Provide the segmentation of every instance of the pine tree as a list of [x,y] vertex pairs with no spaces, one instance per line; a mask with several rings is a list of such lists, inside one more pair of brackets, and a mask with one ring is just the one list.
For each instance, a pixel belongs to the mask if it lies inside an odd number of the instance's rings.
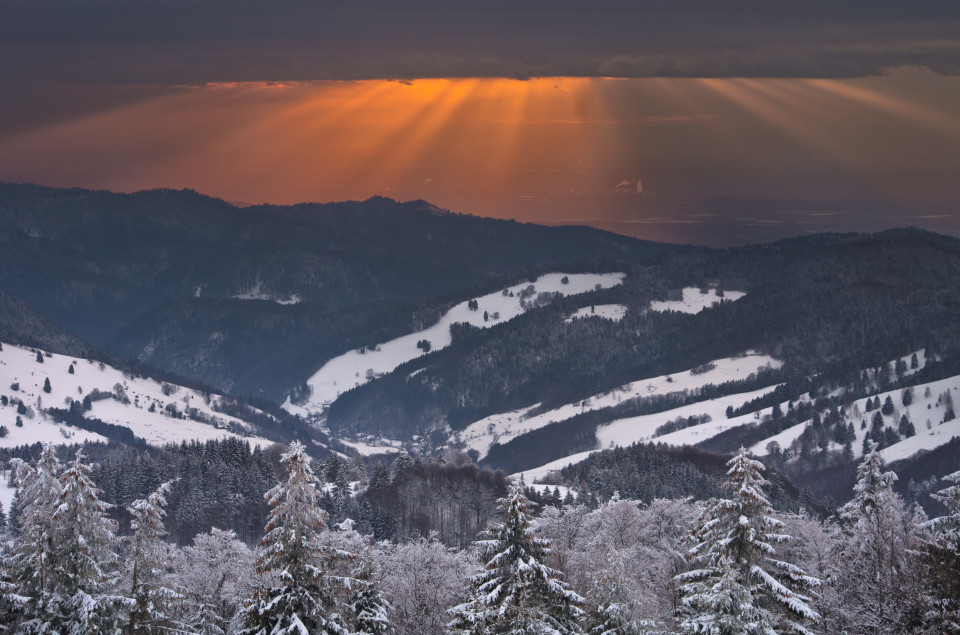
[[258,546],[257,572],[266,578],[267,582],[255,590],[251,600],[243,610],[244,627],[240,632],[247,635],[345,635],[349,633],[342,616],[335,611],[336,601],[330,581],[320,565],[327,556],[318,537],[325,525],[322,511],[318,505],[317,481],[302,443],[294,442],[281,458],[288,472],[288,480],[270,490],[266,496],[272,509],[262,538]]
[[45,632],[50,631],[73,635],[115,632],[119,625],[119,610],[123,599],[112,593],[117,581],[114,568],[117,558],[114,552],[116,523],[105,514],[111,506],[99,499],[99,491],[89,477],[90,466],[82,462],[82,452],[78,451],[73,463],[60,477],[60,490],[52,520],[54,546],[51,570],[49,598],[42,611],[24,627],[26,632]]
[[40,457],[34,467],[19,459],[12,461],[19,490],[14,502],[18,507],[16,515],[18,530],[12,553],[8,559],[7,565],[22,595],[30,599],[28,613],[37,611],[51,585],[51,568],[53,564],[55,543],[52,518],[62,488],[58,478],[60,467],[53,444],[43,444]]
[[353,632],[357,635],[385,635],[392,630],[389,614],[391,607],[381,594],[372,579],[372,572],[368,562],[364,562],[354,573],[355,581],[350,600],[350,606],[354,621]]
[[704,511],[700,526],[693,534],[694,545],[689,552],[698,568],[675,577],[682,594],[682,625],[684,632],[723,635],[781,632],[807,632],[805,625],[819,620],[819,616],[809,605],[812,599],[797,591],[819,586],[819,580],[808,576],[797,566],[777,559],[774,545],[788,541],[790,537],[779,533],[783,524],[773,516],[772,507],[762,494],[762,488],[766,483],[762,476],[762,463],[752,460],[742,447],[738,454],[727,463],[729,480],[724,483],[724,489],[732,494],[732,498],[717,500]]
[[559,578],[560,573],[542,563],[549,550],[549,542],[535,536],[529,515],[529,502],[524,493],[522,480],[511,485],[507,497],[499,500],[499,510],[505,514],[505,521],[485,532],[488,537],[475,543],[478,554],[485,564],[483,570],[472,578],[469,601],[450,610],[454,619],[450,625],[455,632],[473,635],[503,633],[514,635],[527,635],[551,633],[566,634],[582,633],[577,621],[584,614],[580,608],[584,600]]
[[166,499],[170,486],[168,482],[163,484],[146,498],[134,501],[127,509],[132,516],[131,527],[133,534],[129,539],[130,597],[134,603],[129,616],[128,633],[161,633],[169,631],[172,623],[169,613],[169,603],[179,595],[160,583],[164,564],[168,559],[169,548],[163,538],[166,533],[164,523]]
[[933,532],[933,538],[927,545],[925,563],[928,600],[925,621],[931,627],[945,633],[960,633],[960,575],[956,572],[960,571],[960,471],[944,476],[944,480],[956,483],[931,495],[947,507],[948,514],[928,521],[924,526]]
[[919,574],[915,559],[911,554],[918,546],[912,519],[901,499],[892,489],[897,475],[884,469],[884,463],[875,443],[871,443],[869,450],[858,467],[853,499],[841,508],[840,517],[844,524],[842,541],[834,557],[838,572],[831,582],[836,586],[846,612],[832,630],[854,633],[887,633],[913,630],[908,623],[911,612],[919,603]]

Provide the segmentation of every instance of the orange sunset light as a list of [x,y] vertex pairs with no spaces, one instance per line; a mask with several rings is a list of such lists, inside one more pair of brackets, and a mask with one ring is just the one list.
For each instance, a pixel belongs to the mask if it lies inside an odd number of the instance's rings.
[[[960,113],[948,105],[960,92],[960,80],[904,70],[889,77],[850,80],[605,78],[445,79],[212,84],[168,89],[165,93],[75,117],[52,121],[0,138],[0,172],[4,179],[127,191],[157,187],[190,188],[240,203],[277,203],[361,199],[380,194],[403,200],[422,198],[457,211],[551,223],[587,222],[630,233],[641,222],[648,237],[657,223],[700,223],[695,217],[682,217],[687,199],[739,196],[748,188],[775,188],[791,196],[809,194],[810,170],[821,170],[816,187],[828,188],[844,179],[845,195],[903,197],[897,176],[921,159],[932,166],[930,179],[948,178],[960,130]],[[764,184],[771,166],[778,166],[777,183]],[[926,96],[916,92],[929,84]]]

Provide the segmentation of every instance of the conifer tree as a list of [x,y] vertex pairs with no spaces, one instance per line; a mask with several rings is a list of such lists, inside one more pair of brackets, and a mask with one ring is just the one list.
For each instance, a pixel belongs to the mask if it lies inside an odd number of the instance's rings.
[[170,486],[168,481],[159,487],[145,499],[136,500],[127,509],[132,516],[131,527],[133,534],[130,538],[129,569],[130,597],[134,603],[130,611],[127,633],[166,633],[172,625],[168,605],[179,595],[160,583],[164,564],[168,559],[169,547],[162,537],[166,535],[164,523],[166,499]]
[[869,450],[858,467],[853,499],[841,508],[840,515],[843,524],[843,538],[835,556],[837,574],[833,581],[837,588],[846,611],[834,629],[855,633],[896,632],[911,629],[907,624],[910,614],[919,603],[919,572],[911,552],[919,546],[912,518],[900,497],[892,490],[897,474],[884,470],[885,466],[876,444],[871,442]]
[[392,627],[389,614],[391,608],[389,603],[383,598],[372,579],[372,572],[368,562],[363,562],[354,573],[355,581],[353,585],[350,602],[351,611],[354,618],[354,626],[353,630],[356,635],[385,635],[391,631]]
[[54,563],[54,550],[56,543],[52,519],[62,487],[58,479],[60,464],[52,444],[43,444],[38,463],[34,467],[19,459],[13,459],[13,466],[19,488],[14,504],[18,507],[16,516],[18,529],[12,552],[7,561],[7,566],[20,594],[29,600],[25,608],[28,615],[39,612],[51,587],[51,570]]
[[524,493],[523,480],[511,485],[507,497],[498,501],[506,520],[486,532],[487,538],[476,542],[475,546],[484,565],[483,570],[472,578],[469,601],[450,610],[454,618],[450,626],[455,632],[473,635],[508,633],[512,635],[528,635],[554,633],[563,634],[583,633],[577,621],[584,615],[580,607],[585,601],[559,578],[561,573],[543,564],[549,549],[549,542],[535,536],[529,513],[529,502]]
[[808,576],[797,566],[777,559],[774,545],[788,541],[791,537],[779,533],[783,523],[774,518],[772,507],[763,495],[762,464],[750,458],[742,447],[738,454],[727,463],[729,480],[723,486],[732,498],[716,500],[704,510],[700,526],[692,536],[695,544],[689,552],[698,568],[678,575],[676,579],[682,595],[682,627],[684,632],[717,635],[806,632],[806,626],[817,621],[819,616],[809,605],[812,599],[800,592],[819,585],[819,580]]
[[281,458],[288,472],[288,480],[271,489],[266,495],[271,508],[264,535],[258,546],[257,572],[265,578],[265,583],[257,588],[244,610],[244,627],[240,632],[247,635],[348,635],[349,631],[342,615],[336,612],[336,601],[330,581],[321,566],[327,555],[319,540],[319,536],[325,525],[322,511],[318,504],[317,480],[303,445],[295,441]]
[[926,553],[926,578],[928,590],[927,610],[924,621],[931,627],[945,633],[960,633],[960,545],[960,470],[943,478],[955,484],[930,495],[947,506],[948,514],[926,522],[924,527],[933,531],[933,539],[928,543]]
[[45,632],[50,631],[73,635],[115,632],[119,625],[119,613],[123,599],[113,593],[117,580],[115,569],[117,557],[113,550],[116,540],[116,523],[106,515],[110,505],[100,500],[99,491],[90,478],[90,466],[82,462],[82,452],[78,451],[73,463],[60,477],[61,487],[53,517],[54,558],[51,570],[50,599],[41,614],[36,616],[28,625],[27,632]]

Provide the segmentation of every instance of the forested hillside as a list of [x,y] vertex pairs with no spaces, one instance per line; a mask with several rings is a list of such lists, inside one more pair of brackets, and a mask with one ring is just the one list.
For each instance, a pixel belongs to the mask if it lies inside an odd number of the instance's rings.
[[551,264],[617,259],[648,262],[673,248],[582,227],[547,227],[454,214],[419,201],[404,204],[382,198],[348,203],[240,208],[190,191],[158,190],[127,194],[0,183],[0,290],[33,306],[50,319],[94,345],[224,389],[282,400],[288,390],[314,372],[329,356],[384,337],[396,336],[429,320],[437,307],[481,284],[498,284],[503,276],[514,282],[522,270],[539,270]]
[[[455,430],[489,415],[539,403],[546,407],[589,397],[632,381],[681,371],[753,348],[784,363],[763,382],[792,382],[796,393],[809,375],[848,376],[922,348],[948,359],[960,349],[960,240],[914,230],[897,230],[874,235],[823,235],[721,251],[697,250],[666,257],[658,265],[630,265],[623,285],[573,298],[562,298],[510,322],[482,331],[466,328],[455,330],[453,347],[413,360],[393,373],[342,395],[330,409],[327,424],[331,429],[400,436],[446,426]],[[683,287],[741,290],[746,296],[693,314],[650,310],[650,301],[674,298]],[[620,303],[628,308],[620,321],[600,318],[564,319],[580,306]],[[623,415],[623,408],[592,418],[591,425]]]

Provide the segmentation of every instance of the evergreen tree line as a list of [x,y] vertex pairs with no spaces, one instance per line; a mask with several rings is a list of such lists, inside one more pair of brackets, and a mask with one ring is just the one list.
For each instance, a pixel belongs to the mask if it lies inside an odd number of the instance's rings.
[[908,509],[892,488],[897,476],[886,469],[874,444],[859,466],[854,497],[826,522],[801,513],[777,513],[768,499],[764,467],[742,450],[726,463],[724,480],[716,494],[705,500],[654,498],[645,503],[615,496],[591,507],[569,496],[565,503],[536,510],[522,481],[511,483],[498,503],[498,516],[466,550],[446,548],[433,534],[401,542],[375,541],[357,532],[352,518],[333,524],[322,506],[323,488],[302,445],[296,442],[278,457],[283,475],[264,497],[270,511],[255,551],[230,531],[218,528],[196,536],[190,545],[179,547],[170,542],[163,523],[173,482],[168,481],[126,506],[131,519],[129,534],[122,539],[81,452],[65,467],[47,445],[36,461],[13,460],[20,489],[18,524],[0,559],[0,628],[15,633],[186,633],[467,634],[810,633],[957,633],[960,622],[960,471],[946,478],[953,484],[935,493],[946,514],[929,521],[918,508]]

